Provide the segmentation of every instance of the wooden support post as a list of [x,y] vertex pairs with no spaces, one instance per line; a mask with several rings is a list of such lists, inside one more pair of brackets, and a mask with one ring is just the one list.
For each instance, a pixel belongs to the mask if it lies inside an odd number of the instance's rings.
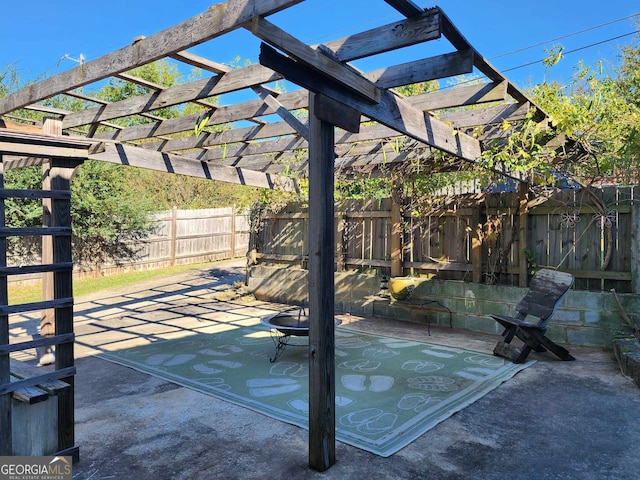
[[[58,396],[58,447],[60,452],[64,452],[78,460],[78,451],[75,445],[74,384],[74,377],[70,376],[60,379],[70,385],[69,389]],[[52,190],[59,191],[69,191],[72,177],[76,169],[83,161],[72,159],[52,159],[50,173]],[[52,203],[52,227],[71,227],[71,199],[55,198]],[[61,263],[72,262],[72,250],[71,237],[66,235],[53,236],[53,263]],[[73,298],[72,275],[72,270],[63,270],[54,272],[54,298]],[[65,307],[55,308],[55,335],[71,334],[74,330],[73,319],[73,305]],[[74,346],[73,342],[59,344],[56,350],[55,369],[59,370],[74,366]]]
[[337,232],[337,248],[336,270],[341,272],[346,270],[346,256],[345,233],[347,222],[347,216],[344,212],[340,217],[338,221]]
[[236,257],[236,208],[235,205],[232,209],[231,218],[231,231],[230,252],[230,258],[233,259]]
[[527,205],[528,200],[527,195],[528,186],[524,183],[519,183],[518,187],[519,203],[518,217],[519,225],[518,229],[519,247],[519,287],[527,287],[528,283],[528,274],[527,257],[524,252],[527,247],[527,230],[528,226]]
[[[12,455],[12,432],[11,405],[12,393],[0,395],[0,456],[8,456]],[[10,360],[9,353],[4,354],[0,354],[0,385],[10,383]],[[0,345],[9,345],[9,335],[8,314],[0,315]],[[0,305],[8,305],[7,277],[5,273],[0,276]],[[0,237],[0,267],[7,267],[6,248],[6,237]],[[4,198],[0,198],[0,227],[5,227],[5,203]],[[2,161],[2,155],[0,155],[0,188],[4,188],[4,165]]]
[[335,463],[335,334],[334,305],[335,301],[334,266],[334,149],[335,135],[333,125],[318,119],[315,114],[315,96],[312,92],[309,103],[309,271],[308,277],[309,301],[309,466],[318,471],[325,471]]
[[479,204],[474,208],[471,220],[471,261],[473,270],[472,271],[472,282],[477,283],[482,283],[482,278],[483,267],[482,263],[483,259],[482,252],[482,230],[481,205]]
[[402,229],[401,197],[402,199],[401,190],[402,186],[399,179],[395,178],[393,182],[391,194],[391,237],[390,241],[391,257],[391,277],[403,276],[403,270]]
[[177,208],[175,205],[172,209],[171,224],[171,239],[170,262],[170,266],[174,266],[176,262],[177,250]]
[[[55,332],[54,309],[41,310],[40,329],[41,336],[53,336]],[[53,237],[48,235],[41,236],[41,264],[49,264],[53,263]],[[46,301],[54,299],[53,273],[45,271],[42,275],[42,300]],[[45,118],[43,122],[43,133],[49,135],[62,135],[62,121],[54,118]],[[45,197],[42,201],[42,227],[48,227],[52,226],[52,200]],[[50,173],[51,163],[48,161],[42,164],[42,190],[51,190],[51,180]],[[45,364],[52,363],[50,356],[46,356],[47,353],[51,353],[51,347],[38,349],[38,360]]]
[[632,292],[636,294],[640,293],[640,203],[636,199],[632,205],[631,213],[632,217],[631,224],[632,222],[631,245],[631,284]]

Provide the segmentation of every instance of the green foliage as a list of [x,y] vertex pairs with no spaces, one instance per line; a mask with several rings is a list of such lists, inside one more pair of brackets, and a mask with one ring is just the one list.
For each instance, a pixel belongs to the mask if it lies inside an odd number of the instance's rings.
[[[147,216],[152,210],[152,204],[138,193],[127,188],[124,168],[100,162],[86,161],[79,169],[71,184],[72,196],[71,212],[73,229],[72,237],[74,261],[82,265],[96,265],[109,260],[118,263],[125,259],[135,258],[138,248],[135,243],[148,235],[151,225]],[[6,223],[13,227],[30,227],[42,225],[43,210],[40,202],[26,199],[7,199],[6,204]],[[42,185],[42,171],[40,167],[31,167],[23,169],[9,171],[4,175],[6,188],[25,189],[40,189]],[[26,259],[37,255],[40,250],[39,238],[27,238],[20,241],[13,241],[8,246],[9,255],[17,255]]]
[[389,177],[377,177],[373,178],[361,177],[357,177],[349,180],[337,180],[335,184],[335,195],[337,200],[344,199],[375,199],[388,198],[391,193],[391,181]]
[[[548,114],[551,128],[535,122],[532,112],[523,124],[511,125],[505,122],[503,126],[507,139],[493,142],[482,154],[483,166],[492,167],[498,162],[516,171],[535,172],[537,183],[551,183],[553,179],[552,172],[562,171],[585,185],[604,179],[625,183],[638,182],[640,162],[640,136],[638,131],[640,124],[640,49],[636,46],[627,46],[622,50],[621,67],[616,70],[601,61],[590,67],[580,62],[574,67],[574,74],[566,86],[555,82],[544,82],[531,88],[530,94],[537,105]],[[563,135],[576,145],[559,153],[543,147],[555,135]],[[563,59],[563,48],[557,45],[549,53],[544,65],[549,69]]]
[[530,275],[534,275],[537,271],[539,267],[538,263],[539,256],[539,252],[532,252],[529,248],[525,248],[521,250],[525,257],[527,264],[527,269]]
[[190,209],[213,208],[235,206],[239,208],[249,207],[263,195],[263,189],[232,184],[178,175],[169,175],[165,173],[128,167],[126,172],[128,189],[139,192],[149,198],[156,210],[166,210],[175,207],[183,209]]
[[478,165],[488,168],[492,168],[498,165],[505,166],[516,172],[529,172],[536,170],[543,178],[548,176],[551,166],[550,162],[554,155],[543,147],[543,140],[549,138],[549,132],[546,126],[534,120],[535,111],[531,110],[522,124],[513,125],[506,121],[502,123],[501,128],[505,134],[505,138],[493,140],[483,152]]
[[[5,217],[6,225],[15,228],[22,228],[42,225],[43,212],[41,200],[12,198],[5,201]],[[42,185],[42,167],[29,167],[18,170],[9,170],[4,174],[5,188],[24,189],[39,189]],[[40,249],[40,237],[8,237],[7,242],[7,255],[20,257],[23,262],[28,263]]]
[[544,66],[548,68],[552,67],[560,62],[564,57],[564,47],[560,45],[555,45],[549,50],[545,49],[548,55],[542,62]]
[[[575,158],[552,158],[554,167],[559,165],[579,178],[584,183],[588,184],[604,177],[613,177],[619,181],[627,182],[633,180],[633,174],[638,168],[638,146],[637,131],[640,120],[640,111],[637,104],[629,101],[625,83],[634,79],[626,80],[622,77],[616,77],[610,72],[605,72],[601,64],[591,68],[580,64],[576,68],[576,73],[568,86],[563,87],[555,83],[537,85],[532,92],[537,103],[550,114],[553,125],[557,131],[576,141],[585,153],[576,163]],[[635,69],[639,68],[638,58],[626,57],[623,63],[623,71],[628,71],[631,62],[635,64]]]
[[82,265],[98,265],[110,260],[118,262],[128,259],[135,259],[140,248],[136,243],[147,236],[152,226],[148,216],[152,209],[152,204],[148,198],[136,191],[129,188],[126,181],[125,167],[112,165],[101,162],[87,161],[79,169],[72,183],[72,222],[74,229],[72,240],[74,247],[74,260]]
[[6,65],[0,69],[0,98],[1,98],[16,90],[19,86],[21,82],[16,68],[11,65]]

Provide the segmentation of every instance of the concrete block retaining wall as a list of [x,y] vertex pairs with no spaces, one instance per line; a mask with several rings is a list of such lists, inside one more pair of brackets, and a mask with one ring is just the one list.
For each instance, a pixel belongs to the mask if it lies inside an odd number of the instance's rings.
[[[411,298],[438,302],[423,312],[417,309],[410,309],[403,305],[394,305],[376,295],[380,292],[380,276],[350,272],[336,272],[336,311],[356,315],[377,316],[415,322],[426,322],[428,314],[432,325],[449,326],[450,321],[454,327],[485,333],[501,334],[501,327],[487,316],[492,313],[514,315],[516,303],[525,295],[526,289],[517,287],[485,285],[458,281],[433,280],[416,278],[416,288]],[[627,330],[617,310],[611,292],[571,291],[565,297],[548,326],[548,337],[559,343],[571,345],[611,347],[616,337]],[[307,271],[299,268],[255,266],[250,269],[249,286],[258,299],[290,304],[307,304]],[[640,294],[617,294],[627,312],[640,312]]]

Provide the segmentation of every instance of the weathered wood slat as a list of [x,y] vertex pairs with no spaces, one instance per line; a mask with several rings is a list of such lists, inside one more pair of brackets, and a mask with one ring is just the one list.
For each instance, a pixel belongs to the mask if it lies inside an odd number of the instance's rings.
[[11,305],[6,305],[0,306],[0,315],[20,313],[56,308],[65,308],[73,305],[73,298],[58,298],[60,299],[42,301]]
[[14,198],[37,199],[49,198],[54,199],[71,199],[71,192],[67,191],[35,190],[2,189],[0,192],[0,198]]
[[451,127],[413,107],[401,98],[385,90],[381,91],[380,102],[373,104],[368,101],[360,99],[336,85],[331,85],[306,68],[299,62],[294,62],[277,53],[271,48],[263,44],[261,50],[260,62],[276,70],[284,70],[283,74],[292,81],[312,91],[326,95],[353,108],[360,110],[364,115],[413,138],[428,144],[466,160],[473,162],[480,157],[481,150],[479,142],[475,139],[462,133],[454,131]]
[[253,89],[256,94],[271,108],[275,110],[277,115],[278,115],[301,136],[306,139],[308,139],[309,132],[308,131],[308,127],[305,125],[286,108],[279,102],[272,92],[261,86],[254,86]]
[[[43,373],[38,368],[24,362],[18,361],[11,361],[11,371],[13,376],[20,380],[27,380],[27,379],[40,377]],[[69,388],[69,384],[60,380],[54,379],[43,381],[37,384],[38,388],[43,390],[50,395],[56,395]]]
[[74,366],[57,370],[33,377],[20,380],[13,382],[2,384],[0,384],[0,395],[8,394],[21,389],[49,383],[58,380],[70,377],[76,374],[76,367]]
[[280,261],[295,262],[304,261],[308,260],[308,255],[281,254],[263,253],[258,253],[254,256],[259,259],[270,261]]
[[294,185],[290,178],[274,177],[268,174],[198,161],[183,157],[147,150],[142,148],[119,145],[108,145],[103,153],[89,156],[93,159],[113,163],[140,167],[154,170],[180,174],[232,183],[272,189],[277,187],[294,192]]
[[22,351],[34,348],[57,345],[64,343],[74,342],[75,336],[72,332],[68,334],[51,336],[47,337],[42,337],[10,344],[8,345],[0,345],[0,354],[4,354],[13,352]]
[[157,60],[171,53],[180,52],[200,43],[222,35],[241,26],[255,15],[268,15],[300,2],[302,0],[230,0],[225,3],[212,5],[208,10],[183,22],[133,44],[33,85],[0,100],[0,114],[4,114],[25,106],[64,92],[108,77],[116,73],[123,72]]
[[[10,130],[27,132],[37,134],[43,134],[41,125],[37,125],[34,120],[30,120],[34,124],[28,123],[18,123],[9,121],[0,118],[0,128]],[[13,118],[15,121],[17,118],[10,115],[6,115],[5,118]]]
[[95,123],[177,105],[185,102],[202,99],[278,80],[282,77],[271,70],[256,64],[239,70],[235,70],[216,76],[167,88],[159,92],[131,97],[120,101],[97,107],[87,109],[66,115],[63,120],[63,128],[67,129],[91,123]]
[[48,157],[77,158],[87,158],[87,148],[78,148],[62,146],[45,145],[23,144],[25,145],[4,141],[0,138],[0,154],[16,154],[18,153],[25,156]]
[[182,52],[177,52],[170,55],[171,58],[205,70],[220,74],[221,73],[225,73],[231,70],[231,68],[227,66],[207,59],[189,52],[184,51]]
[[200,160],[209,161],[229,159],[233,159],[236,157],[244,157],[254,155],[261,155],[286,151],[293,151],[307,148],[308,144],[306,140],[302,138],[289,137],[281,140],[252,143],[247,143],[236,145],[223,146],[215,148],[208,148],[205,153],[194,155]]
[[251,30],[256,36],[277,47],[299,61],[303,62],[315,70],[320,76],[330,78],[342,86],[370,102],[379,103],[381,91],[369,81],[321,52],[308,46],[264,19],[256,16],[251,25]]
[[381,88],[389,88],[417,83],[471,73],[473,69],[473,52],[470,50],[450,53],[427,59],[420,60],[402,64],[366,73],[364,76],[370,80],[377,86]]
[[426,93],[406,98],[406,100],[415,107],[425,111],[429,111],[456,107],[468,105],[474,105],[491,102],[504,101],[506,97],[507,85],[507,81],[499,83],[492,83],[447,89]]
[[[50,396],[48,392],[36,386],[27,387],[17,390],[12,393],[12,398],[19,401],[29,404],[35,404],[47,400]],[[16,382],[22,379],[11,374],[11,382]]]
[[483,108],[460,112],[450,112],[440,117],[458,128],[462,128],[494,124],[500,124],[504,121],[509,121],[511,122],[525,119],[529,111],[529,103],[523,104],[511,104],[494,107]]
[[0,237],[21,236],[45,236],[49,235],[54,236],[69,236],[73,233],[71,227],[27,227],[15,228],[5,227],[0,229]]
[[66,263],[50,264],[26,265],[22,266],[0,267],[0,275],[23,275],[58,271],[67,270],[71,271],[73,268],[73,262],[64,262]]
[[33,166],[40,166],[50,160],[44,157],[23,157],[15,155],[3,155],[4,160],[3,162],[5,171]]
[[356,34],[337,40],[324,43],[335,55],[339,61],[351,61],[432,40],[441,38],[439,10],[431,9],[410,19],[397,22]]

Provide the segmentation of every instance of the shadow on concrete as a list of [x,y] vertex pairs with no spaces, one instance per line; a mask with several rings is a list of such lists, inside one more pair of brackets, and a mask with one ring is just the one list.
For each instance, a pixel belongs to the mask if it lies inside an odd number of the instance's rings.
[[[244,260],[237,262],[221,262],[213,268],[202,269],[117,290],[76,299],[77,366],[76,387],[76,443],[80,448],[80,462],[74,466],[74,479],[262,479],[266,478],[325,479],[369,478],[374,479],[570,479],[589,480],[638,478],[640,464],[637,448],[640,443],[640,390],[627,378],[621,375],[611,353],[597,348],[571,348],[577,362],[562,362],[547,354],[531,354],[536,364],[432,429],[393,456],[386,459],[338,442],[336,464],[322,474],[308,469],[307,431],[221,400],[95,357],[96,353],[207,331],[221,323],[239,324],[291,306],[244,299],[220,302],[214,296],[244,279]],[[369,318],[340,315],[344,325],[365,331],[491,353],[498,336],[432,326],[428,337],[426,325],[381,318]],[[29,319],[18,319],[10,328],[22,331],[30,328]]]

